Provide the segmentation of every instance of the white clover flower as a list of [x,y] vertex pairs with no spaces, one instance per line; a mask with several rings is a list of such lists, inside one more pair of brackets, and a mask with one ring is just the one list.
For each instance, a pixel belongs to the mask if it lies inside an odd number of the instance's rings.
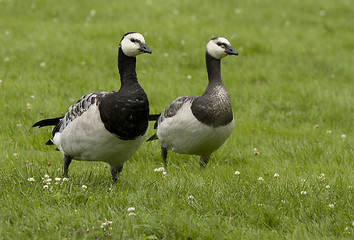
[[276,172],[273,177],[276,178],[280,177],[279,176],[278,172],[277,174]]
[[329,209],[330,208],[334,208],[335,205],[333,204],[328,204]]
[[96,10],[94,9],[93,8],[90,12],[91,17],[92,16],[96,15]]
[[235,171],[234,175],[235,174],[236,175],[240,175],[240,172],[239,171]]
[[45,173],[44,178],[49,178],[50,177],[47,173],[46,175]]
[[333,132],[331,130],[327,130],[327,133],[330,134]]
[[17,159],[19,155],[18,153],[14,153],[13,155],[15,159]]
[[30,98],[34,99],[36,97],[33,95],[31,95]]
[[101,228],[104,228],[108,226],[112,225],[113,222],[106,219],[104,220],[106,221],[101,224]]
[[188,200],[194,200],[195,199],[194,196],[190,195],[188,196]]
[[306,182],[306,179],[301,179],[301,182]]
[[129,212],[128,216],[129,215],[130,216],[134,216],[137,215],[133,212]]
[[257,148],[254,148],[255,153],[257,150]]
[[19,123],[15,125],[18,127],[21,127],[22,125],[23,124]]
[[281,200],[281,203],[285,204],[287,202],[285,200]]
[[82,189],[83,191],[87,190],[88,187],[86,185],[82,185]]
[[45,62],[41,62],[40,65],[40,67],[45,67],[46,65],[46,63]]
[[57,177],[56,176],[55,181],[61,181],[63,179],[58,177]]
[[341,136],[342,139],[345,139],[346,137],[345,133],[344,135],[343,133]]
[[259,177],[258,180],[259,181],[261,182],[264,181],[263,177]]
[[307,191],[301,191],[300,194],[302,195],[306,195],[307,193]]
[[156,168],[155,167],[154,172],[165,172],[165,169],[162,167],[158,168]]
[[135,208],[134,207],[130,207],[126,210],[128,210],[128,212],[134,212],[135,210]]
[[325,175],[326,174],[322,173],[321,174],[319,177],[320,180],[325,180],[326,178],[325,179]]
[[259,203],[258,206],[263,206],[263,204]]
[[192,79],[192,76],[191,75],[187,75],[187,79]]
[[325,187],[326,189],[330,189],[330,185],[326,185]]
[[32,177],[27,179],[29,180],[28,181],[31,183],[35,181],[36,180]]
[[48,185],[44,185],[43,188],[44,189],[48,189],[50,187]]
[[68,181],[70,179],[65,177],[62,179],[64,183],[64,181]]

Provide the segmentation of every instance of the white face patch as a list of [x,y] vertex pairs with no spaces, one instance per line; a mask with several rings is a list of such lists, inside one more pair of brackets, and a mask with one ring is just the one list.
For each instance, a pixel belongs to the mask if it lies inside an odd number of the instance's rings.
[[145,45],[145,40],[143,36],[139,33],[130,33],[123,38],[120,44],[122,50],[124,54],[130,57],[134,57],[138,55],[143,53],[143,52],[139,50],[141,46],[140,47],[140,43],[144,43]]
[[225,45],[231,46],[230,42],[225,38],[221,37],[217,37],[219,38],[214,38],[209,41],[206,47],[206,51],[213,57],[216,59],[220,59],[228,55],[225,51],[225,48],[222,46]]

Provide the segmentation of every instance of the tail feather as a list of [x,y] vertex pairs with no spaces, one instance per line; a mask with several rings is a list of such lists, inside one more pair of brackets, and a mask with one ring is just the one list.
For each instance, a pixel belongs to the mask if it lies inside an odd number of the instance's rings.
[[63,117],[56,117],[58,118],[45,119],[37,122],[31,127],[35,127],[39,126],[39,128],[46,126],[54,126],[58,124]]
[[158,138],[156,133],[150,137],[147,141],[147,142],[150,141],[157,140]]
[[151,114],[150,116],[149,114],[149,119],[147,120],[151,121],[155,121],[159,118],[160,114]]

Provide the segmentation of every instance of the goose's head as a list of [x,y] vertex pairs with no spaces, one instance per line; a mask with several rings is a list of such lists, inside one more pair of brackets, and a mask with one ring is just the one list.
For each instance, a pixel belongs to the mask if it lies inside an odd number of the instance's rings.
[[135,57],[140,54],[144,53],[148,53],[151,54],[152,52],[148,47],[145,42],[145,40],[142,34],[134,32],[129,32],[124,35],[121,41],[119,46],[122,50],[124,54],[130,57]]
[[208,43],[206,47],[206,50],[209,55],[216,59],[220,59],[228,55],[238,55],[238,54],[232,47],[230,43],[226,38],[220,37],[213,37]]

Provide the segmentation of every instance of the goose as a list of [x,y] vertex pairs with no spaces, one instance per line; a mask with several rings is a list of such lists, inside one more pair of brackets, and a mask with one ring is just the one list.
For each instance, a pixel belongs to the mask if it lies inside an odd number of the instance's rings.
[[76,103],[69,107],[64,116],[50,119],[45,119],[35,123],[33,127],[41,127],[55,125],[52,132],[53,137],[45,144],[50,145],[56,144],[58,150],[62,152],[64,156],[64,176],[68,176],[68,168],[72,160],[93,161],[102,161],[110,164],[110,169],[113,182],[117,182],[117,175],[123,170],[123,165],[138,149],[146,138],[149,118],[149,104],[147,96],[138,82],[136,71],[136,56],[143,53],[153,53],[146,44],[142,34],[134,32],[129,32],[124,34],[120,42],[118,50],[118,67],[120,76],[121,84],[119,91],[107,92],[95,92],[82,96]]
[[206,44],[206,64],[209,82],[207,88],[201,96],[194,95],[188,96],[181,96],[171,102],[158,117],[155,123],[155,130],[157,127],[157,132],[146,141],[159,139],[161,146],[161,156],[167,168],[167,154],[169,150],[182,154],[196,155],[200,156],[200,166],[205,167],[209,160],[212,153],[216,151],[226,140],[232,132],[235,124],[230,101],[227,91],[222,81],[221,76],[220,59],[228,55],[238,55],[226,38],[220,37],[214,37]]

